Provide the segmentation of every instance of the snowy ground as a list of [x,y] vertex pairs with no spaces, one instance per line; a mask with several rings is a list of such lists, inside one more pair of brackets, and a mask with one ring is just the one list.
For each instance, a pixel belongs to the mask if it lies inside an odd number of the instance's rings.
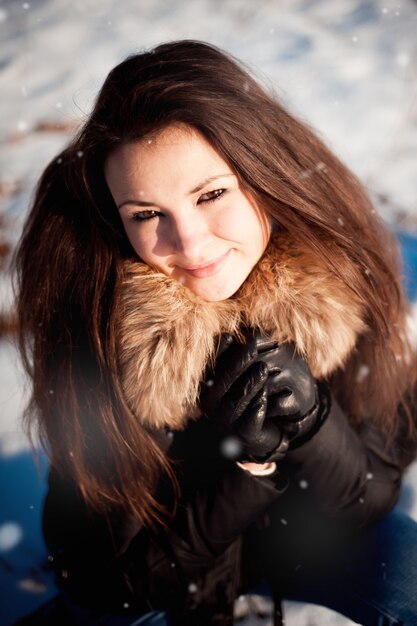
[[[118,0],[39,0],[30,2],[0,1],[0,215],[3,219],[4,237],[13,243],[18,237],[36,179],[47,163],[66,142],[72,130],[89,111],[95,94],[109,70],[128,54],[166,40],[184,38],[202,39],[221,46],[250,65],[263,83],[274,89],[292,110],[311,123],[368,186],[385,220],[407,232],[417,232],[417,37],[417,3],[410,0],[259,0]],[[0,622],[6,625],[27,606],[34,606],[52,591],[43,573],[30,571],[30,564],[41,558],[42,548],[39,538],[39,515],[43,484],[38,484],[28,452],[28,444],[19,427],[25,388],[13,349],[5,338],[0,343],[0,500],[3,504],[0,518],[0,589]],[[339,625],[351,623],[321,609],[287,603],[287,622],[290,626]],[[414,465],[406,478],[400,505],[417,520],[417,470]],[[8,275],[0,272],[0,309],[12,306]],[[417,310],[413,324],[417,331]],[[12,578],[18,590],[10,588]]]

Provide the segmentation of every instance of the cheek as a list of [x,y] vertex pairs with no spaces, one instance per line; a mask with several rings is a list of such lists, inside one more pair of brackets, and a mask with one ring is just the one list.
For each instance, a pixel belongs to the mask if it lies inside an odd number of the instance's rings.
[[259,246],[265,246],[269,238],[269,228],[267,224],[267,220],[263,220],[261,216],[255,208],[245,199],[238,203],[235,203],[228,207],[217,220],[216,227],[216,231],[222,238],[226,239],[254,247]]
[[135,252],[143,261],[148,262],[153,256],[152,250],[154,249],[155,239],[152,233],[145,234],[143,228],[139,230],[138,225],[125,225],[125,232]]

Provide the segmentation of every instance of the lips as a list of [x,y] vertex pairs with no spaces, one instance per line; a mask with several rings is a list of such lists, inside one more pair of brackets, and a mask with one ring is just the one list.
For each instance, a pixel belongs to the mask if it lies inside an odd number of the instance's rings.
[[186,268],[182,267],[181,270],[187,274],[193,277],[198,278],[204,278],[212,276],[219,272],[227,261],[229,254],[232,251],[229,249],[225,254],[204,266],[200,266],[195,268]]

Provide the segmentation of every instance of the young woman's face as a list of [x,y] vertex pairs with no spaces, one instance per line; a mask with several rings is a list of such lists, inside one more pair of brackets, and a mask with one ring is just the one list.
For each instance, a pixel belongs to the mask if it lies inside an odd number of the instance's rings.
[[220,301],[232,296],[243,283],[264,252],[270,236],[270,223],[266,216],[240,187],[237,178],[223,159],[198,132],[188,127],[172,126],[164,130],[153,139],[129,143],[117,148],[108,158],[105,165],[105,178],[120,214],[128,238],[138,256],[148,265],[177,280],[206,301]]

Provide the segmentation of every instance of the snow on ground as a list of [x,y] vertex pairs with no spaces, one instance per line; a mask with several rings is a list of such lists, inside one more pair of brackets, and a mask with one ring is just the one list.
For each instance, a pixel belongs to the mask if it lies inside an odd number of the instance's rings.
[[[202,39],[222,47],[247,63],[268,87],[273,89],[292,110],[313,125],[342,159],[361,177],[371,192],[384,219],[406,231],[417,232],[417,194],[415,153],[417,148],[417,2],[410,0],[395,1],[369,0],[272,0],[175,0],[72,0],[39,0],[28,2],[0,1],[0,215],[5,219],[6,236],[12,244],[18,238],[36,179],[50,159],[63,147],[72,131],[90,109],[96,93],[109,70],[126,55],[166,40],[185,38]],[[2,467],[15,467],[0,486],[19,485],[15,461],[29,449],[19,424],[26,388],[13,346],[5,339],[0,341],[0,456]],[[351,623],[317,607],[286,603],[289,626],[340,625]],[[12,554],[12,545],[23,541],[6,500],[6,509],[0,517],[0,571],[5,553]],[[412,465],[406,479],[400,504],[417,520],[417,469]],[[0,272],[0,308],[10,308],[12,301],[9,278]],[[39,592],[43,583],[31,586],[25,578],[19,587]],[[417,304],[411,324],[417,337]],[[37,509],[29,498],[26,509]],[[12,589],[0,599],[13,596]],[[18,615],[8,606],[8,615]]]

